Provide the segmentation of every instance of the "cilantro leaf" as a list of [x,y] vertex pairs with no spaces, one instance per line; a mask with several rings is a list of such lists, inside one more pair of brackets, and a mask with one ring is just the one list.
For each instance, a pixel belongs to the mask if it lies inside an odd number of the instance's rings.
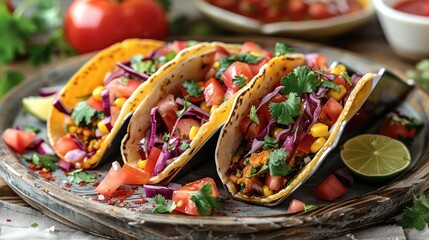
[[237,61],[248,63],[252,64],[257,62],[262,59],[262,56],[256,56],[249,53],[243,53],[245,54],[240,54],[236,56],[234,56],[224,57],[219,60],[219,68],[215,75],[216,79],[220,79],[222,78],[222,74],[228,69],[231,64]]
[[269,154],[269,161],[268,163],[271,177],[272,176],[285,176],[292,170],[291,166],[286,163],[286,159],[290,152],[286,152],[284,149],[280,148],[273,151]]
[[234,76],[233,80],[232,78],[232,83],[238,87],[240,88],[238,89],[240,89],[245,86],[247,81],[246,78],[236,75],[238,76]]
[[[0,76],[0,99],[4,97],[8,91],[18,85],[23,81],[25,77],[24,76],[21,72],[17,71],[9,70],[5,70],[2,76]],[[0,43],[0,51],[1,53],[1,48],[2,48]],[[0,37],[0,41],[1,43],[1,35]],[[1,54],[0,53],[0,58],[1,58]]]
[[182,83],[182,87],[186,89],[186,91],[190,96],[195,97],[200,97],[203,92],[204,88],[205,87],[200,87],[196,81],[194,80],[187,80]]
[[285,87],[280,92],[284,94],[293,92],[299,95],[304,92],[309,93],[313,92],[317,87],[318,82],[319,84],[318,75],[312,72],[308,66],[301,66],[294,69],[294,71],[290,73],[285,77],[281,78],[281,82]]
[[213,215],[215,209],[220,211],[221,207],[220,202],[220,197],[216,197],[212,196],[213,192],[213,189],[211,183],[207,183],[203,185],[203,186],[199,191],[193,194],[190,198],[190,200],[194,202],[195,206],[197,207],[198,213],[204,216],[208,216]]
[[73,110],[71,116],[75,121],[76,125],[82,125],[80,124],[87,125],[91,124],[91,120],[93,116],[96,116],[97,112],[97,111],[89,106],[86,101],[82,101],[78,103]]
[[276,148],[278,147],[278,143],[276,138],[271,137],[268,135],[267,134],[264,138],[265,144],[264,142],[263,150],[267,150],[271,148]]
[[333,82],[328,80],[325,80],[321,82],[321,86],[332,89],[338,92],[341,92],[341,90],[338,84],[337,84]]
[[174,58],[177,54],[175,51],[171,51],[166,54],[167,55],[161,56],[157,59],[162,65],[168,62]]
[[253,166],[250,170],[250,174],[249,178],[253,177],[260,174],[261,173],[268,169],[270,167],[267,165],[263,165],[259,168],[253,168]]
[[274,52],[274,56],[278,56],[285,55],[285,54],[294,52],[294,48],[289,44],[286,42],[279,42],[275,44]]
[[156,67],[152,60],[147,60],[143,61],[143,55],[135,55],[131,57],[131,68],[132,68],[138,72],[140,73],[153,74],[155,71],[156,73]]
[[30,226],[34,228],[38,227],[39,226],[38,223],[32,223]]
[[292,118],[299,116],[302,112],[300,104],[302,102],[296,93],[290,93],[286,102],[276,103],[273,102],[269,104],[269,110],[271,115],[276,119],[279,124],[283,124],[286,125],[294,123],[295,120]]
[[89,174],[83,171],[83,169],[78,169],[71,172],[67,173],[66,177],[68,181],[76,184],[80,184],[82,182],[87,183],[91,183],[95,182],[96,178],[97,177],[93,174]]
[[56,164],[59,158],[57,156],[43,155],[37,154],[33,154],[31,159],[33,164],[39,166],[41,165],[44,168],[51,169],[49,170],[55,171],[58,167]]
[[165,197],[160,194],[158,194],[153,198],[156,207],[153,210],[154,213],[168,213],[173,211],[176,207],[175,203],[173,202],[169,202],[165,200]]
[[429,224],[429,200],[422,192],[418,197],[414,196],[413,206],[405,208],[403,211],[403,218],[400,225],[406,228],[414,228],[418,230],[423,230],[423,229],[428,222]]
[[341,76],[342,76],[348,85],[352,85],[351,79],[349,75],[345,72],[341,72],[340,75]]
[[305,204],[304,207],[304,212],[307,212],[317,208],[317,206],[315,205],[309,205]]
[[41,32],[47,33],[53,29],[57,29],[57,28],[61,27],[62,22],[62,18],[61,14],[60,7],[57,1],[47,0],[40,0],[35,4],[33,14],[31,18],[33,22],[37,27],[37,29]]
[[185,151],[186,150],[189,148],[190,148],[190,144],[186,143],[188,142],[183,141],[181,145],[181,150]]
[[183,113],[184,115],[184,113],[192,104],[189,102],[188,97],[184,97],[184,104],[183,109],[179,110],[181,111],[176,111],[176,114],[179,118]]
[[259,119],[257,115],[257,110],[255,106],[253,105],[252,104],[250,111],[249,116],[248,114],[250,121],[251,121],[259,125],[260,124]]
[[165,142],[169,141],[170,137],[170,134],[169,133],[165,133],[162,137],[161,141],[162,140],[164,142]]

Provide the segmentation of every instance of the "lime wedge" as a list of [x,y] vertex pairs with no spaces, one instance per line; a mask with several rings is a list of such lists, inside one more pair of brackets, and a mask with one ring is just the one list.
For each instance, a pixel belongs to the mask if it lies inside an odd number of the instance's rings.
[[48,116],[49,109],[51,108],[55,95],[51,95],[51,96],[44,97],[40,96],[32,96],[26,97],[22,99],[22,103],[25,109],[30,113],[36,117],[44,121],[46,121]]
[[408,148],[402,142],[386,136],[373,134],[363,134],[350,139],[341,147],[340,156],[345,165],[356,175],[362,179],[372,182],[379,182],[388,180],[400,174],[410,166],[411,158]]

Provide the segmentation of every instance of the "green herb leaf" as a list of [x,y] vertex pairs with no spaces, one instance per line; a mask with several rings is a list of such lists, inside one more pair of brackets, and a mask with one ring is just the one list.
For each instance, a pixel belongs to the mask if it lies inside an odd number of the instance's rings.
[[429,200],[422,192],[418,197],[414,196],[413,206],[405,208],[403,211],[403,218],[400,225],[406,228],[414,228],[418,230],[423,230],[427,223],[429,223]]
[[251,168],[250,170],[250,174],[249,178],[253,177],[260,174],[261,173],[268,169],[270,167],[267,165],[263,165],[259,168]]
[[274,52],[274,56],[278,56],[285,55],[285,54],[294,52],[294,49],[289,43],[285,42],[279,42],[275,44]]
[[272,137],[271,137],[268,135],[267,134],[264,138],[265,144],[264,142],[263,150],[267,150],[272,148],[276,148],[278,147],[278,143],[276,138]]
[[170,137],[170,134],[169,133],[165,133],[162,137],[161,141],[162,140],[164,142],[165,142],[169,141]]
[[188,94],[193,97],[200,97],[203,92],[204,88],[205,87],[200,87],[196,81],[194,80],[187,80],[182,83],[183,88],[185,88]]
[[190,144],[186,143],[188,142],[183,141],[181,145],[181,150],[185,151],[186,150],[189,148],[190,148]]
[[22,127],[24,131],[30,132],[34,132],[36,133],[40,132],[40,128],[32,125],[23,125]]
[[176,207],[175,203],[173,202],[167,202],[165,199],[165,197],[159,194],[158,194],[153,198],[156,207],[153,210],[154,213],[169,213],[173,211]]
[[285,149],[280,148],[273,151],[269,154],[269,165],[270,175],[273,176],[285,176],[292,170],[291,166],[286,163],[286,159],[289,153],[284,150]]
[[[23,81],[25,77],[24,76],[21,72],[12,70],[5,70],[0,78],[0,99],[4,97],[8,91],[18,85]],[[1,48],[2,48],[0,43],[0,51],[1,53]],[[1,38],[1,33],[0,35],[0,40]],[[0,58],[1,58],[1,54],[0,53]]]
[[61,11],[58,1],[52,0],[40,0],[35,4],[33,14],[31,18],[33,22],[37,27],[38,31],[45,33],[49,33],[51,30],[59,28],[62,24],[62,20]]
[[168,62],[174,58],[177,54],[175,51],[172,51],[168,52],[165,56],[161,56],[157,59],[162,65]]
[[333,82],[328,80],[325,80],[321,82],[321,86],[332,89],[338,92],[341,92],[341,90],[339,86],[338,84],[337,86],[337,84]]
[[250,121],[251,121],[259,125],[260,124],[259,119],[257,115],[257,110],[255,106],[253,105],[252,104],[250,111],[249,116],[248,114]]
[[237,61],[248,63],[252,64],[257,62],[262,59],[262,56],[256,56],[249,53],[243,53],[245,54],[240,54],[236,56],[234,56],[224,57],[219,60],[219,68],[215,75],[216,79],[220,79],[222,78],[222,74],[228,69],[231,64]]
[[419,120],[413,117],[408,118],[406,117],[402,117],[397,114],[395,114],[392,116],[392,120],[399,123],[400,124],[404,126],[409,130],[420,127],[423,123]]
[[305,204],[304,207],[304,212],[307,212],[317,208],[317,206],[315,205],[309,205]]
[[352,85],[351,79],[349,75],[345,72],[341,72],[340,75],[341,76],[342,76],[348,85]]
[[44,168],[50,169],[50,170],[54,171],[59,168],[58,167],[56,164],[59,158],[57,156],[43,155],[37,154],[33,154],[31,159],[33,164],[37,166],[41,166],[40,165]]
[[180,109],[182,110],[176,112],[176,114],[179,118],[192,104],[189,102],[188,97],[185,96],[183,100],[184,100],[184,104],[183,109]]
[[68,181],[72,183],[79,184],[82,182],[87,183],[91,183],[95,182],[96,178],[97,177],[93,174],[89,174],[83,171],[83,169],[78,169],[71,172],[67,173],[66,177]]
[[312,72],[308,66],[302,66],[295,68],[293,72],[289,73],[287,76],[282,78],[281,81],[282,85],[286,87],[280,91],[284,94],[289,93],[293,92],[299,95],[304,92],[309,93],[313,92],[316,89],[319,82],[318,75]]
[[220,211],[221,207],[220,202],[220,197],[216,197],[212,196],[213,192],[213,189],[211,183],[207,183],[203,185],[203,186],[199,191],[193,194],[190,198],[190,200],[194,202],[195,206],[197,207],[198,213],[204,216],[208,216],[213,215],[215,209]]
[[37,223],[32,223],[30,226],[34,228],[38,227],[40,225]]
[[290,93],[288,97],[287,101],[279,103],[270,103],[269,106],[269,110],[271,115],[276,119],[279,124],[283,124],[286,125],[294,123],[294,118],[300,115],[302,111],[300,106],[301,102],[299,96],[295,93]]
[[240,89],[245,86],[247,82],[246,78],[236,75],[238,76],[234,76],[233,80],[232,78],[232,83],[238,87],[240,88],[238,89]]
[[89,106],[86,101],[82,101],[78,103],[73,110],[71,116],[74,120],[77,126],[78,125],[87,125],[91,124],[91,121],[92,117],[96,116],[97,112],[97,111]]

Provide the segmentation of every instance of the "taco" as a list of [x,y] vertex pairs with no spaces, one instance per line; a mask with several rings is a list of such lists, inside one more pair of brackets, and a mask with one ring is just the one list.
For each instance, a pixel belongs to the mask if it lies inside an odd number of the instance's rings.
[[283,68],[290,65],[293,58],[287,56],[274,59],[268,63],[269,67],[251,83],[245,91],[240,92],[235,101],[230,116],[221,130],[215,154],[217,172],[228,193],[238,200],[253,204],[272,206],[278,204],[289,195],[313,173],[324,159],[336,140],[336,136],[345,123],[356,113],[370,93],[374,83],[375,74],[357,75],[349,76],[344,65],[328,68],[322,59],[327,59],[323,56],[307,55],[305,65],[294,68],[288,67],[289,73],[285,72]]
[[235,95],[244,89],[247,84],[263,69],[265,65],[272,57],[272,52],[261,48],[253,42],[247,42],[242,45],[234,45],[215,42],[211,43],[202,43],[182,51],[173,62],[166,65],[162,72],[153,77],[153,90],[140,104],[134,113],[129,123],[127,133],[123,140],[121,148],[123,160],[128,164],[143,170],[150,175],[149,184],[166,184],[177,174],[198,150],[203,143],[208,139],[227,118]]
[[[187,42],[177,41],[170,43],[152,40],[130,39],[114,45],[98,53],[76,72],[60,91],[57,96],[52,107],[47,120],[47,129],[50,142],[58,156],[71,163],[77,168],[92,168],[96,166],[103,154],[112,142],[126,116],[135,109],[141,99],[150,89],[144,87],[146,80],[158,70],[164,64],[175,57],[178,52],[187,46]],[[143,93],[136,95],[135,91]]]

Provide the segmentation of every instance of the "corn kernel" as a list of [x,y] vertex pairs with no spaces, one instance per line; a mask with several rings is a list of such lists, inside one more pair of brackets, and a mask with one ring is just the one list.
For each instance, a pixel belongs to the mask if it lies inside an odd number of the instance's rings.
[[100,86],[96,87],[92,92],[92,95],[96,100],[101,101],[102,101],[102,91],[104,90],[104,86]]
[[262,187],[262,191],[265,198],[266,197],[273,195],[273,191],[270,189],[269,188],[267,185],[265,185]]
[[104,120],[100,120],[97,125],[97,128],[104,134],[108,134],[109,132],[109,131],[106,126],[104,122]]
[[114,105],[120,108],[123,106],[126,100],[126,98],[116,98],[114,101]]
[[315,153],[319,151],[323,146],[326,142],[326,138],[322,137],[321,137],[317,139],[316,140],[312,145],[310,149],[312,153]]
[[196,135],[199,130],[199,127],[197,126],[192,126],[190,129],[189,135],[189,139],[192,140]]
[[275,138],[277,138],[280,133],[280,132],[284,130],[283,128],[275,128],[273,132],[274,139]]
[[220,64],[219,61],[216,61],[213,65],[214,68],[219,68]]
[[85,137],[89,137],[92,133],[92,131],[88,129],[85,129],[83,130],[83,134]]
[[146,167],[147,161],[148,160],[143,160],[139,159],[137,163],[137,165],[139,168],[144,169]]
[[314,138],[323,137],[328,137],[330,134],[328,130],[329,128],[328,126],[322,123],[316,123],[311,127],[310,132],[310,133]]
[[210,113],[211,115],[214,111],[215,110],[220,106],[218,105],[212,105],[210,109]]
[[331,71],[331,73],[338,75],[339,75],[343,72],[346,72],[347,69],[346,69],[345,65],[341,64],[338,64],[338,65],[334,67]]
[[77,127],[75,126],[70,126],[68,130],[69,133],[72,134],[76,133],[77,131]]
[[84,169],[89,169],[91,167],[91,163],[90,165],[87,161],[85,161],[81,163],[81,168]]
[[347,92],[346,88],[342,85],[338,85],[340,89],[340,92],[339,92],[336,90],[332,89],[328,92],[328,96],[333,98],[338,101],[339,101],[345,96]]
[[210,112],[210,106],[209,108],[204,100],[202,103],[201,101],[200,107],[203,111]]
[[254,51],[250,51],[249,53],[254,56],[261,56],[262,54]]

